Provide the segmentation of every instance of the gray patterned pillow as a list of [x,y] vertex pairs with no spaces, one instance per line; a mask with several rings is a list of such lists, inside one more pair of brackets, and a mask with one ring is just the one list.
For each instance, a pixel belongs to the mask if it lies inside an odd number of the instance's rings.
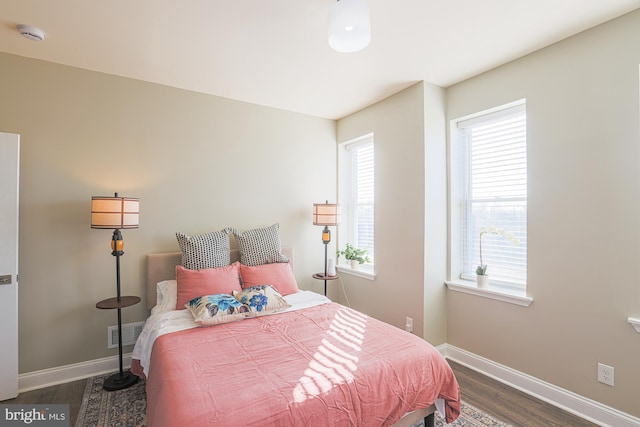
[[189,236],[180,232],[176,232],[176,237],[182,253],[182,266],[191,270],[197,270],[222,267],[230,265],[230,251],[229,234],[232,230],[227,228],[222,230],[193,236]]
[[271,263],[282,262],[287,262],[290,260],[281,253],[281,245],[279,235],[279,225],[277,223],[269,227],[249,230],[241,232],[233,228],[233,233],[236,239],[240,256],[240,262],[245,265],[250,266],[254,266]]

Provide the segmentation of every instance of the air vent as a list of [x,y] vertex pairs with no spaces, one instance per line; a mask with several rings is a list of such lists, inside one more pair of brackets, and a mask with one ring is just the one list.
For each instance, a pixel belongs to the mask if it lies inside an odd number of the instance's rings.
[[[134,323],[130,323],[122,325],[122,346],[134,345],[143,328],[144,322],[138,322]],[[118,348],[118,326],[108,326],[108,349]]]

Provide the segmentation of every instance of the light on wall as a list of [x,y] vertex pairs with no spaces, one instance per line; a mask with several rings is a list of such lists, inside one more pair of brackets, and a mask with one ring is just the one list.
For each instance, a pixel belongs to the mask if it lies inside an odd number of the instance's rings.
[[371,38],[371,29],[369,11],[367,4],[362,0],[339,0],[331,6],[329,11],[328,28],[328,41],[331,48],[339,52],[346,53],[352,53],[363,49],[369,45]]

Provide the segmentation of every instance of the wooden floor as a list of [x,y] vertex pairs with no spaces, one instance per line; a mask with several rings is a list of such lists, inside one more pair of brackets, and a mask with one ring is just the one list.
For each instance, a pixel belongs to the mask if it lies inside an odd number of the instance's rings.
[[72,427],[75,425],[87,382],[87,380],[79,380],[68,383],[35,390],[19,394],[16,398],[0,402],[2,404],[70,404],[70,419],[69,426]]
[[[540,426],[551,427],[555,426],[590,427],[596,425],[559,409],[551,405],[531,397],[523,393],[456,363],[450,362],[460,386],[462,400],[488,413],[497,419],[515,426]],[[74,426],[77,418],[87,380],[81,380],[73,382],[23,393],[14,399],[3,401],[2,404],[15,403],[42,404],[70,404],[70,427]]]
[[592,423],[514,389],[463,366],[449,361],[454,371],[460,387],[462,400],[486,412],[499,420],[515,426],[541,426],[550,427],[557,426],[588,427],[597,426]]

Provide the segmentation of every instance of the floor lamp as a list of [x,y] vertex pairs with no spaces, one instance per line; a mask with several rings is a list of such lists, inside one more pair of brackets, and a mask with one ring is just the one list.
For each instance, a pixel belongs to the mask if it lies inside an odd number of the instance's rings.
[[322,241],[325,247],[324,250],[324,272],[322,275],[318,274],[314,275],[315,278],[324,280],[324,293],[326,296],[327,286],[327,280],[332,280],[337,277],[334,275],[328,275],[327,268],[327,255],[328,245],[331,240],[331,233],[328,227],[339,225],[339,206],[336,204],[329,204],[327,200],[325,203],[315,204],[313,206],[313,225],[325,226],[322,232]]
[[124,243],[120,229],[139,228],[139,198],[119,197],[116,192],[114,197],[93,196],[91,203],[91,228],[100,229],[114,229],[111,243],[112,255],[116,257],[116,270],[117,296],[98,302],[95,307],[102,309],[117,309],[118,319],[119,372],[110,376],[105,380],[103,388],[108,391],[121,390],[129,387],[137,382],[138,378],[128,370],[124,372],[123,365],[122,342],[122,326],[121,309],[138,303],[141,298],[133,296],[121,296],[120,265],[120,258],[124,253],[123,249]]

